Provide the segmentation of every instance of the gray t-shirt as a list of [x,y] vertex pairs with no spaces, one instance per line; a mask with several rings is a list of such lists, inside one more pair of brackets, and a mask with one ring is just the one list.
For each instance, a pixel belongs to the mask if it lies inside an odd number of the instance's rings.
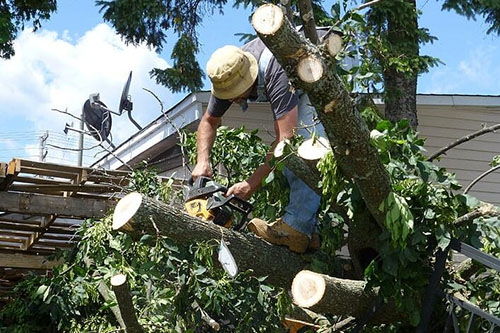
[[[298,105],[298,97],[296,92],[294,92],[289,83],[289,79],[284,70],[273,55],[270,60],[264,74],[264,93],[271,105],[271,109],[275,120],[281,117]],[[208,106],[207,111],[211,116],[220,117],[228,110],[232,103],[231,101],[220,99],[211,95]],[[257,38],[243,46],[242,50],[250,53],[259,61],[262,54],[266,47],[262,41]],[[251,101],[257,98],[257,79],[254,84],[252,92],[249,98]]]

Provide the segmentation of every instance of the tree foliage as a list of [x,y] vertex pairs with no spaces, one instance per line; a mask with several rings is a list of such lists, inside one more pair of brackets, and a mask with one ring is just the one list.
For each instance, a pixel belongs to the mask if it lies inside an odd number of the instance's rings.
[[[40,332],[52,329],[68,332],[113,332],[119,327],[110,309],[115,304],[113,300],[104,301],[99,291],[100,284],[109,285],[109,278],[120,271],[128,276],[139,321],[147,332],[203,332],[209,329],[202,317],[206,315],[220,323],[224,332],[270,332],[282,330],[280,319],[291,308],[285,292],[268,285],[264,277],[253,277],[250,271],[241,273],[232,280],[213,260],[217,242],[195,243],[188,247],[178,246],[174,240],[163,237],[157,239],[147,236],[135,240],[128,235],[111,231],[110,217],[99,221],[87,221],[78,232],[82,239],[74,249],[58,254],[66,262],[53,270],[52,276],[33,276],[17,285],[12,296],[15,300],[0,311],[0,329],[15,332]],[[432,258],[436,249],[447,247],[452,236],[496,255],[500,254],[499,232],[500,222],[497,218],[477,219],[464,227],[453,226],[453,220],[481,204],[477,199],[452,192],[460,187],[452,174],[425,160],[423,142],[405,121],[394,124],[380,118],[368,107],[363,114],[372,131],[371,138],[393,180],[392,196],[386,200],[386,229],[378,238],[380,253],[364,273],[371,286],[379,287],[383,300],[395,302],[415,326],[418,322],[422,291],[427,286],[432,268]],[[333,155],[327,155],[318,168],[322,173],[323,205],[319,220],[323,247],[311,257],[310,269],[334,276],[340,271],[335,253],[345,241],[344,231],[350,222],[331,210],[342,206],[348,219],[364,214],[365,209],[358,191],[336,168]],[[226,166],[216,177],[220,182],[235,181],[247,177],[248,169],[258,164],[267,148],[253,132],[248,133],[241,129],[220,128],[214,149],[219,152],[212,162]],[[466,280],[458,276],[446,275],[447,287],[451,292],[458,291],[486,310],[499,313],[498,275],[481,267]],[[140,169],[133,172],[132,189],[167,202],[176,201],[179,194],[172,186],[172,182],[162,183],[152,170]],[[270,220],[277,213],[264,208],[276,205],[277,211],[286,201],[286,185],[269,178],[254,198],[255,216]],[[405,324],[393,323],[372,330],[401,331]],[[325,330],[341,318],[329,317],[322,321]],[[194,137],[187,137],[186,148],[194,155]],[[438,306],[437,313],[445,309]]]
[[[27,332],[52,328],[64,331],[112,331],[117,329],[117,323],[110,310],[114,301],[102,301],[98,286],[107,283],[113,274],[123,272],[129,277],[134,303],[141,323],[147,331],[196,332],[207,330],[203,317],[209,316],[222,324],[223,330],[230,332],[267,331],[280,330],[279,320],[289,306],[285,293],[265,284],[265,278],[251,276],[251,272],[242,272],[233,280],[214,264],[212,257],[217,243],[199,243],[186,248],[176,245],[174,240],[145,236],[138,240],[111,231],[108,218],[101,221],[88,221],[79,232],[83,238],[74,250],[61,254],[65,259],[64,265],[55,269],[51,277],[33,277],[18,285],[14,291],[15,300],[0,312],[0,327],[10,331]],[[499,255],[499,218],[479,218],[464,225],[457,225],[453,221],[480,205],[479,200],[458,193],[460,186],[452,174],[426,160],[424,143],[407,121],[391,122],[380,118],[373,106],[361,101],[358,105],[371,132],[370,140],[391,179],[391,191],[379,208],[384,214],[383,229],[376,239],[378,252],[362,274],[372,287],[378,287],[382,300],[394,302],[413,326],[418,324],[423,292],[428,283],[436,250],[448,248],[451,238],[459,239],[495,255]],[[325,15],[320,21],[334,20],[344,33],[344,40],[348,46],[336,57],[340,62],[344,56],[360,55],[363,62],[347,71],[339,65],[336,70],[352,93],[360,87],[369,88],[378,84],[389,66],[402,75],[413,76],[432,65],[433,59],[419,56],[414,41],[431,40],[425,30],[398,31],[404,43],[395,45],[391,39],[389,25],[397,19],[400,24],[417,19],[413,1],[395,0],[371,11],[368,24],[357,11],[347,11],[347,1],[333,7],[332,15]],[[132,44],[144,42],[161,49],[167,38],[166,29],[174,29],[181,37],[174,50],[177,60],[173,69],[153,71],[156,79],[175,89],[186,85],[186,78],[193,83],[189,89],[195,89],[200,82],[195,80],[201,68],[190,66],[197,61],[194,56],[199,47],[195,31],[204,13],[222,6],[223,2],[171,2],[116,0],[98,2],[105,17]],[[321,273],[335,275],[337,267],[335,253],[346,241],[344,231],[352,226],[351,222],[368,217],[359,189],[341,171],[334,156],[330,153],[317,165],[322,175],[323,198],[320,226],[323,239],[322,249],[311,258],[311,268]],[[241,129],[219,128],[211,159],[217,180],[227,185],[246,179],[261,161],[268,149],[254,132],[248,133]],[[481,267],[466,279],[449,274],[443,279],[449,292],[459,291],[480,306],[496,314],[499,310],[498,277]],[[282,166],[278,163],[254,198],[254,216],[269,220],[279,217],[286,202],[286,187],[280,172]],[[151,171],[134,171],[133,189],[167,201],[175,201],[177,195],[169,183],[162,185]],[[195,136],[189,136],[184,144],[193,160],[195,154]],[[374,330],[401,330],[405,322]],[[478,13],[478,7],[459,7],[466,13]],[[406,13],[399,18],[394,15],[402,8]],[[39,324],[47,317],[51,319],[44,327]],[[404,38],[410,38],[412,42],[405,46]],[[249,1],[242,1],[242,5],[254,5]],[[374,33],[369,27],[377,27]]]
[[[290,308],[290,301],[286,293],[266,284],[265,277],[253,277],[250,271],[240,273],[233,280],[213,261],[218,242],[196,243],[188,247],[178,246],[173,240],[163,237],[156,239],[146,235],[138,240],[111,230],[111,218],[106,218],[101,221],[87,220],[77,233],[83,238],[74,249],[55,255],[64,260],[64,264],[54,269],[51,276],[32,276],[16,286],[13,292],[14,300],[0,311],[0,331],[17,332],[44,332],[53,330],[67,332],[114,332],[120,328],[109,308],[117,304],[111,299],[104,301],[99,290],[101,283],[109,289],[110,276],[120,273],[126,274],[131,287],[133,301],[141,324],[147,332],[209,332],[210,328],[203,317],[208,316],[221,324],[221,332],[272,332],[281,330],[280,318]],[[165,197],[165,187],[151,170],[137,170],[134,175],[132,189],[169,201],[172,197]]]
[[[157,81],[175,92],[200,90],[203,85],[204,73],[196,58],[201,46],[197,31],[204,17],[209,16],[217,11],[223,14],[223,7],[227,4],[227,0],[211,0],[197,1],[193,0],[171,1],[149,0],[96,0],[95,4],[99,7],[105,21],[109,22],[126,42],[135,45],[144,43],[161,51],[169,39],[177,37],[171,56],[174,65],[170,68],[164,69],[157,68],[152,70],[151,74]],[[373,51],[380,56],[381,61],[389,68],[393,68],[402,73],[419,73],[436,64],[435,59],[428,57],[419,57],[416,41],[425,42],[430,40],[428,30],[418,28],[408,29],[408,25],[415,20],[415,16],[418,12],[413,1],[403,0],[383,1],[372,7],[368,14],[376,33],[382,37]],[[9,0],[0,3],[0,57],[8,58],[14,55],[13,42],[19,32],[27,22],[32,23],[35,30],[41,27],[42,21],[50,19],[50,15],[57,10],[57,0],[29,1],[19,1]],[[500,33],[500,6],[496,0],[444,0],[442,9],[451,10],[472,19],[482,16],[489,26],[488,33]],[[348,9],[351,2],[346,0],[340,0],[334,3],[331,8],[325,9],[321,0],[312,0],[312,5],[316,22],[319,26],[327,26],[338,23],[339,13]],[[396,23],[397,37],[406,41],[398,42],[388,34],[384,39],[384,31],[388,31],[388,22]],[[232,5],[253,8],[262,2],[252,0],[238,0]],[[298,12],[297,6],[298,0],[289,1],[289,7],[294,13]],[[302,25],[299,15],[292,15],[296,25]],[[255,35],[244,35],[245,40],[252,39]],[[280,3],[275,0],[271,3]]]
[[20,30],[24,29],[25,23],[30,22],[32,23],[34,30],[36,30],[41,27],[41,21],[49,19],[51,14],[57,10],[56,0],[26,0],[22,1],[10,0],[0,1],[0,58],[11,58],[14,54],[13,42]]
[[483,17],[485,21],[489,26],[487,32],[488,34],[493,33],[500,35],[500,3],[495,0],[445,0],[443,3],[442,9],[447,10],[454,10],[459,14],[465,16],[469,19],[475,19],[479,16]]

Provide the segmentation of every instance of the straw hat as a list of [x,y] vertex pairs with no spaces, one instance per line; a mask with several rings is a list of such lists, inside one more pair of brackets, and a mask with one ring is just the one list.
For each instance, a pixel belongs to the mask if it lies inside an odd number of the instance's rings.
[[212,94],[216,97],[222,99],[233,99],[241,95],[251,87],[257,78],[258,74],[258,63],[254,56],[250,53],[246,52],[235,46],[227,45],[216,50],[210,58],[207,64],[207,72],[212,84]]

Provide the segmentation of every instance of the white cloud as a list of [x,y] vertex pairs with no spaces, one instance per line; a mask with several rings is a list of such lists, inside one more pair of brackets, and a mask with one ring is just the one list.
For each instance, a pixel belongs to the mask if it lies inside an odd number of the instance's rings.
[[500,48],[490,45],[485,45],[479,44],[477,47],[464,54],[465,58],[461,60],[455,65],[442,65],[424,75],[420,78],[419,91],[423,93],[474,94],[489,94],[496,95],[500,94],[500,67],[498,61],[500,58]]
[[[44,30],[34,33],[27,29],[21,33],[15,42],[16,55],[8,60],[0,60],[0,116],[32,123],[30,130],[48,130],[62,131],[66,122],[76,121],[67,116],[51,111],[52,108],[66,109],[73,114],[79,115],[83,104],[91,93],[99,92],[102,101],[113,110],[117,109],[123,86],[128,76],[129,70],[134,71],[130,91],[134,105],[133,116],[143,126],[160,115],[159,106],[155,99],[141,88],[146,88],[155,92],[166,105],[171,105],[175,102],[171,94],[165,87],[159,86],[149,77],[149,72],[153,67],[164,68],[168,66],[167,62],[152,50],[145,46],[136,47],[125,44],[111,28],[104,24],[99,24],[76,40],[71,39],[69,31],[64,31],[61,36],[56,32]],[[116,144],[127,138],[138,130],[128,120],[127,115],[123,113],[122,117],[113,116],[113,137]]]
[[489,46],[477,48],[471,51],[467,59],[460,61],[459,66],[459,71],[464,77],[466,79],[482,86],[487,86],[494,85],[496,80],[498,83],[498,76],[499,72],[492,60],[495,55],[495,47]]

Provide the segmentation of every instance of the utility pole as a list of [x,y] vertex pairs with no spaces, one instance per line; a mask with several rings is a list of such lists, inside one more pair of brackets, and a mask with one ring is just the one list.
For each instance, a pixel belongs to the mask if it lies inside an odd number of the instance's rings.
[[39,137],[39,160],[40,162],[44,162],[48,152],[46,148],[46,143],[49,136],[49,134],[48,129],[44,134]]
[[84,137],[84,112],[82,107],[82,113],[80,119],[80,130],[78,144],[78,159],[77,166],[80,166],[80,168],[83,164],[83,157]]

